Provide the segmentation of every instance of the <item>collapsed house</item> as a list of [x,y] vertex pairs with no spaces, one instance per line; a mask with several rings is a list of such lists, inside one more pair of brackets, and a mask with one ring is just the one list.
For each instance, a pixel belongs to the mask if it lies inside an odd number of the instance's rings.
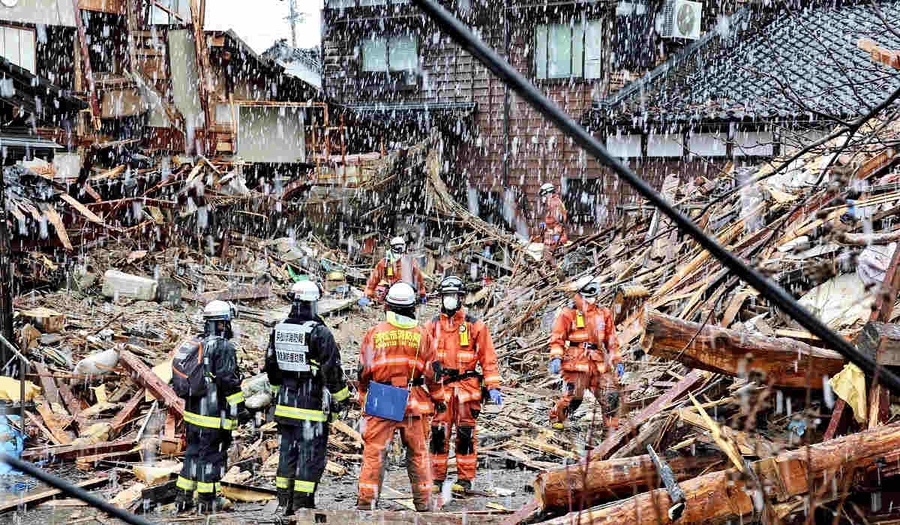
[[[764,300],[678,231],[659,212],[637,205],[620,207],[610,223],[560,249],[558,269],[542,265],[481,203],[458,193],[459,159],[480,119],[504,120],[467,102],[369,100],[342,107],[226,32],[197,33],[190,6],[154,3],[133,11],[126,5],[79,6],[86,13],[42,30],[69,37],[68,44],[40,44],[60,53],[78,48],[78,18],[97,16],[128,32],[71,63],[73,78],[30,76],[27,52],[4,62],[17,90],[3,99],[9,115],[31,133],[3,173],[16,283],[41,282],[32,292],[15,294],[16,334],[28,383],[2,378],[0,396],[25,417],[0,421],[11,450],[108,497],[121,507],[159,518],[170,500],[184,445],[182,404],[167,383],[173,349],[196,328],[198,306],[212,299],[234,300],[243,320],[238,342],[245,394],[263,410],[272,399],[259,369],[269,328],[286,314],[286,292],[300,275],[313,276],[328,292],[321,307],[344,349],[346,371],[352,378],[360,335],[379,315],[353,306],[378,250],[373,232],[411,228],[430,285],[444,272],[468,275],[473,287],[466,303],[490,325],[503,367],[505,407],[487,406],[479,422],[480,458],[490,482],[432,514],[406,514],[410,498],[389,479],[384,511],[358,515],[340,495],[327,496],[325,509],[299,518],[327,522],[365,520],[404,523],[534,523],[697,523],[728,520],[873,522],[896,519],[896,398]],[[825,322],[885,366],[895,366],[898,272],[896,141],[900,135],[896,108],[865,116],[879,101],[872,91],[868,102],[840,115],[854,124],[813,122],[819,134],[795,143],[761,144],[763,130],[730,105],[722,118],[716,168],[665,174],[661,192],[730,250],[772,277]],[[574,281],[591,274],[605,286],[601,303],[612,305],[626,359],[619,429],[604,429],[590,395],[563,433],[547,429],[547,412],[560,384],[545,371],[547,332],[559,307],[569,301]],[[238,430],[223,493],[236,502],[231,520],[266,522],[277,462],[277,436],[272,422],[257,421]],[[588,116],[633,124],[642,155],[660,147],[648,130],[668,113],[649,112],[646,124],[630,120],[648,100],[655,109],[668,109],[670,93],[684,93],[654,69],[609,112],[583,97]],[[857,24],[831,46],[871,73],[866,86],[896,87],[894,41],[873,24]],[[354,411],[330,436],[326,485],[352,494],[362,445]],[[93,519],[90,509],[73,517],[53,491],[37,489],[0,505],[0,512],[44,511],[68,520]],[[369,62],[389,93],[406,78],[389,63],[411,64],[409,41],[400,36],[393,56],[390,41],[366,45],[385,54],[383,66]],[[859,21],[873,12],[853,5],[798,13],[793,23],[840,31],[843,16]],[[702,39],[664,69],[683,67],[707,86],[738,81],[690,64],[716,45]],[[710,115],[704,87],[677,110],[703,123]],[[755,49],[753,37],[792,26],[776,17],[737,45]],[[330,15],[343,16],[372,6],[329,3]],[[181,90],[182,81],[204,78],[207,95]],[[94,25],[85,28],[84,41],[110,37]],[[325,93],[336,65],[326,52]],[[660,163],[691,156],[683,147]],[[259,137],[272,127],[282,130],[268,142]],[[133,62],[123,53],[137,36]],[[50,72],[36,51],[34,69]],[[740,149],[769,148],[757,155],[740,155]],[[412,88],[396,97],[422,95]]]

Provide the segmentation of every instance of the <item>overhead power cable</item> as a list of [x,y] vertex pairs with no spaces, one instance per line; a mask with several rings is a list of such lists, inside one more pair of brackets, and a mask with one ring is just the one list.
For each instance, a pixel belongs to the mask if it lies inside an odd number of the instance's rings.
[[101,510],[112,516],[132,525],[153,525],[150,521],[113,505],[82,488],[49,473],[26,461],[4,454],[0,454],[0,461],[59,490],[66,495],[74,497],[87,503],[91,506]]
[[622,179],[676,224],[678,228],[689,235],[727,268],[814,335],[864,371],[869,376],[876,377],[896,394],[900,394],[900,377],[883,367],[879,367],[874,360],[857,350],[852,344],[829,328],[804,308],[782,288],[743,262],[707,234],[685,215],[678,211],[647,183],[615,157],[611,156],[599,141],[542,93],[520,73],[480,40],[457,18],[435,0],[413,0],[440,28],[489,69],[515,92],[588,153],[610,168]]

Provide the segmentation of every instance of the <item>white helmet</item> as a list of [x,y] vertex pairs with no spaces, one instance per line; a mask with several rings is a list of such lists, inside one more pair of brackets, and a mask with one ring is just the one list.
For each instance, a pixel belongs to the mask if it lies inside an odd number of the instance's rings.
[[319,300],[320,296],[320,292],[318,286],[310,280],[302,280],[293,284],[291,290],[293,301],[298,301],[315,302]]
[[539,190],[539,195],[542,197],[549,194],[553,193],[556,191],[555,186],[551,183],[546,183],[542,185],[541,186]]
[[416,293],[412,286],[404,282],[398,282],[390,287],[386,297],[385,301],[389,307],[393,307],[406,308],[415,306],[416,302]]
[[213,300],[205,306],[203,314],[204,319],[208,321],[219,321],[217,320],[230,321],[235,317],[233,307],[227,302],[219,300]]
[[392,252],[397,253],[406,253],[406,243],[403,237],[397,236],[390,240],[389,244]]

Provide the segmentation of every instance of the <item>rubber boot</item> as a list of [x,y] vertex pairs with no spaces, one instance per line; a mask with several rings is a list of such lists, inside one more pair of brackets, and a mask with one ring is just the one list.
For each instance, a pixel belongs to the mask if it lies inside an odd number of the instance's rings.
[[175,511],[177,513],[184,513],[190,511],[194,506],[193,492],[180,488],[176,488]]
[[277,495],[278,505],[275,511],[276,516],[289,516],[293,514],[294,507],[293,506],[293,491],[285,488],[277,488]]
[[293,505],[294,511],[302,509],[315,509],[315,500],[314,493],[299,492],[295,491],[293,495]]

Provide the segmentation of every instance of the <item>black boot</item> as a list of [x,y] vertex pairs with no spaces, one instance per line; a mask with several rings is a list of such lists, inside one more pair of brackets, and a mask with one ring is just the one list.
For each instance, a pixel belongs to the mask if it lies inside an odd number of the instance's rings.
[[295,491],[293,495],[293,504],[294,510],[305,509],[315,509],[314,493],[310,493],[302,492]]
[[198,495],[197,510],[198,514],[211,514],[226,510],[230,510],[230,502],[226,499],[215,494],[204,494]]
[[180,488],[176,488],[175,511],[177,513],[183,513],[192,509],[194,505],[193,492]]
[[289,516],[293,514],[293,491],[288,488],[278,488],[277,493],[278,505],[275,511],[276,516]]

